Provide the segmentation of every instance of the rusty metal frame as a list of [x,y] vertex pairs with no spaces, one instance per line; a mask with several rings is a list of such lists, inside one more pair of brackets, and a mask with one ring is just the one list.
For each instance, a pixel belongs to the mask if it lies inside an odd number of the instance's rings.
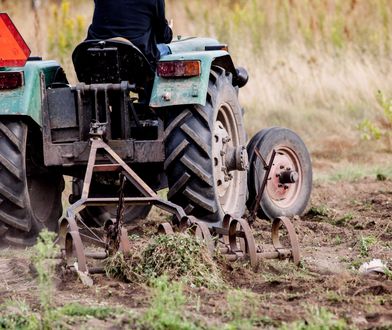
[[[183,209],[178,205],[162,199],[105,143],[104,141],[96,139],[92,141],[89,158],[86,170],[81,199],[70,206],[67,210],[67,217],[73,217],[87,206],[118,205],[118,198],[93,198],[89,197],[90,188],[92,177],[94,172],[107,172],[120,171],[127,179],[130,182],[137,188],[144,197],[124,197],[124,205],[154,205],[174,215],[179,223],[186,215]],[[98,150],[105,151],[106,155],[111,162],[111,164],[96,164]]]

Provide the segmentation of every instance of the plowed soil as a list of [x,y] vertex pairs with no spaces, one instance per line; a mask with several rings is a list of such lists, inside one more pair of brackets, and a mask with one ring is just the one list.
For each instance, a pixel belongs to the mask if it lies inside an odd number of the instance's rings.
[[[297,268],[289,262],[273,260],[262,262],[255,273],[246,262],[222,265],[225,280],[229,287],[243,289],[254,293],[258,303],[256,312],[261,322],[254,324],[256,328],[274,328],[298,320],[306,320],[311,309],[316,306],[325,308],[339,318],[345,319],[349,327],[364,328],[392,328],[392,275],[362,275],[357,271],[363,263],[375,259],[380,259],[392,269],[392,180],[378,181],[374,177],[353,182],[317,183],[314,187],[311,208],[305,216],[293,220],[300,242],[302,258],[301,266]],[[58,274],[55,300],[58,305],[75,301],[83,304],[117,306],[142,312],[148,305],[149,290],[144,286],[126,283],[106,278],[102,275],[93,275],[94,287],[84,287],[76,277]],[[30,251],[14,250],[2,250],[0,262],[0,302],[10,298],[24,299],[33,307],[38,304],[36,285],[36,279],[28,258]],[[200,297],[197,300],[192,298],[187,302],[187,310],[192,319],[202,320],[203,324],[220,327],[228,320],[224,310],[227,306],[226,292],[193,288],[186,288],[189,297]],[[259,219],[253,226],[258,243],[268,246],[270,223]],[[98,328],[115,326],[109,321],[100,321]],[[141,228],[135,228],[140,232]]]

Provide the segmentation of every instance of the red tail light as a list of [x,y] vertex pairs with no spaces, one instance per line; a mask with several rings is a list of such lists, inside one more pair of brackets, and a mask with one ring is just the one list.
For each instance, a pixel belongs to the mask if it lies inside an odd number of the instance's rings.
[[10,72],[6,71],[4,72],[0,72],[0,90],[6,90],[19,88],[19,87],[23,86],[24,82],[24,76],[23,72]]
[[7,14],[3,13],[0,13],[0,67],[11,67],[24,66],[30,54],[30,50],[29,48]]
[[168,61],[158,62],[157,68],[157,72],[158,76],[166,78],[181,77],[191,77],[200,76],[201,72],[201,62],[197,60],[187,60],[185,61]]

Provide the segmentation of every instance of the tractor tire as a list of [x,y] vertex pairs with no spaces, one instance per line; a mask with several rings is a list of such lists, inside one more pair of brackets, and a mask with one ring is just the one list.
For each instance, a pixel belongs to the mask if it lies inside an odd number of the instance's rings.
[[34,244],[39,233],[44,227],[53,232],[57,230],[58,220],[62,214],[62,202],[61,197],[64,186],[64,181],[62,175],[50,172],[42,166],[37,165],[41,162],[37,159],[43,154],[37,151],[42,145],[29,145],[28,137],[29,129],[27,124],[21,121],[5,118],[0,120],[0,221],[0,241],[2,245],[30,246]]
[[[96,207],[92,206],[84,209],[81,213],[84,220],[87,225],[91,227],[98,228],[104,226],[105,222],[110,219],[115,219],[117,215],[117,207]],[[151,210],[152,206],[130,206],[125,208],[124,213],[124,224],[128,224],[135,223],[136,221],[145,219],[148,215]]]
[[[264,191],[260,202],[259,209],[257,214],[259,218],[272,220],[280,216],[288,216],[301,215],[305,209],[309,201],[312,188],[312,167],[310,155],[305,145],[299,136],[291,130],[277,127],[273,127],[261,131],[254,136],[248,144],[248,150],[250,166],[248,177],[248,185],[249,193],[247,206],[250,211],[257,196],[265,174],[265,170],[262,162],[254,151],[256,147],[267,164],[268,164],[273,150],[276,151],[275,159]],[[295,178],[293,182],[289,182],[291,178]]]
[[[246,173],[246,165],[241,169],[236,167],[228,172],[227,159],[229,152],[224,153],[228,150],[239,150],[246,142],[246,137],[242,115],[242,109],[238,100],[238,90],[232,85],[232,75],[219,67],[214,67],[210,74],[206,105],[202,106],[196,105],[175,111],[168,111],[168,120],[165,130],[165,136],[166,160],[164,166],[169,186],[168,197],[170,201],[183,207],[186,213],[211,224],[221,224],[226,213],[236,217],[240,217],[244,214],[247,190]],[[240,160],[247,164],[246,150]]]

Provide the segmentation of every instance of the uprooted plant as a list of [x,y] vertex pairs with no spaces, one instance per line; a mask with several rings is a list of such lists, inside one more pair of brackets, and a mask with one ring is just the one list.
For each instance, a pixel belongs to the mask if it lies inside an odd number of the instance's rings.
[[152,239],[142,251],[134,251],[127,255],[118,253],[108,260],[105,268],[108,275],[114,277],[133,282],[144,282],[165,275],[171,280],[179,280],[188,284],[199,287],[201,286],[214,288],[218,288],[224,285],[219,269],[205,245],[201,240],[186,234],[176,234],[172,235],[160,235]]

